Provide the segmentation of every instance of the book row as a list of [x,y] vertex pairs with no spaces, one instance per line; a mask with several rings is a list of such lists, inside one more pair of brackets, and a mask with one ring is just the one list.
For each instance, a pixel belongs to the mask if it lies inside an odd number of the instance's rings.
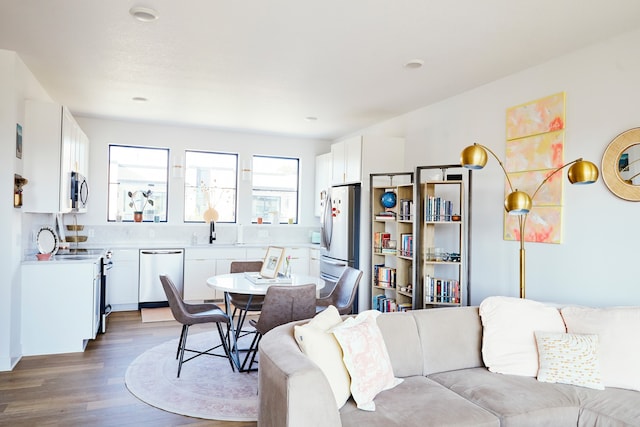
[[425,303],[449,303],[456,304],[460,303],[460,285],[458,280],[450,279],[437,278],[426,275],[424,278],[424,299]]
[[400,199],[399,208],[399,213],[398,220],[405,220],[409,221],[412,220],[414,213],[414,206],[413,200],[409,199]]
[[387,267],[382,264],[375,264],[373,270],[374,285],[380,287],[395,288],[396,286],[396,269],[391,267]]
[[454,215],[453,208],[453,201],[445,200],[440,197],[434,196],[430,196],[426,199],[425,208],[425,221],[452,221],[452,216]]
[[383,294],[373,296],[372,305],[373,309],[383,312],[401,312],[408,311],[412,309],[411,303],[397,303],[395,299],[387,297]]

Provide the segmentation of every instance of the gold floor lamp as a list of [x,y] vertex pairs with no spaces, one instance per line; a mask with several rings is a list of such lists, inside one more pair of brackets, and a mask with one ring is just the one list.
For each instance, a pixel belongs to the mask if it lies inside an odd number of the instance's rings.
[[593,163],[580,158],[567,163],[551,172],[538,186],[531,196],[525,192],[514,189],[508,174],[503,164],[493,151],[487,147],[476,143],[465,148],[461,154],[461,166],[470,169],[481,169],[486,165],[488,158],[488,151],[498,162],[507,180],[511,192],[507,195],[504,205],[508,214],[517,215],[519,228],[520,238],[519,264],[520,268],[520,298],[525,298],[525,229],[527,217],[532,207],[533,201],[538,192],[550,178],[565,167],[570,166],[567,176],[570,184],[590,184],[597,181],[599,174],[597,166]]

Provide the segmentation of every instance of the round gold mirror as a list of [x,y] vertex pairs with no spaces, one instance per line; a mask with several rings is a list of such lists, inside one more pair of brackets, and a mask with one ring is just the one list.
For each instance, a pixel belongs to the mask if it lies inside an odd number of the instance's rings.
[[632,128],[615,137],[608,146],[604,153],[601,168],[604,181],[610,191],[620,198],[631,201],[640,201],[640,128]]

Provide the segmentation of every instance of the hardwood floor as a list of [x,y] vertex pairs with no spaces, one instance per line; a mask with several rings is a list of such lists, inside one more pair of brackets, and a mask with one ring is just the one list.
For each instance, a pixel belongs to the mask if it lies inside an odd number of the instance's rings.
[[[85,352],[56,355],[23,357],[12,372],[0,372],[0,426],[202,426],[225,427],[256,427],[256,422],[229,422],[205,420],[177,415],[153,407],[139,400],[127,390],[124,380],[125,370],[135,358],[148,349],[165,341],[179,337],[180,326],[176,321],[142,323],[139,311],[112,313],[107,320],[107,334],[101,334],[89,343]],[[194,333],[211,329],[212,325],[193,325],[190,330]]]

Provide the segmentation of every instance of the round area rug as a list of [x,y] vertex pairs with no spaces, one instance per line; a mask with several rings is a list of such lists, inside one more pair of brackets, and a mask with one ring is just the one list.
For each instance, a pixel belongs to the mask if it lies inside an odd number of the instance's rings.
[[[169,412],[198,418],[229,421],[257,421],[258,403],[257,387],[258,383],[258,372],[242,373],[232,371],[229,360],[225,358],[203,355],[183,364],[180,378],[176,378],[178,364],[176,357],[178,338],[150,349],[136,358],[128,368],[125,375],[126,385],[130,392],[145,403]],[[219,343],[217,331],[188,335],[187,348],[195,349],[203,351]],[[185,352],[185,359],[193,353]],[[224,351],[220,347],[216,352]]]

